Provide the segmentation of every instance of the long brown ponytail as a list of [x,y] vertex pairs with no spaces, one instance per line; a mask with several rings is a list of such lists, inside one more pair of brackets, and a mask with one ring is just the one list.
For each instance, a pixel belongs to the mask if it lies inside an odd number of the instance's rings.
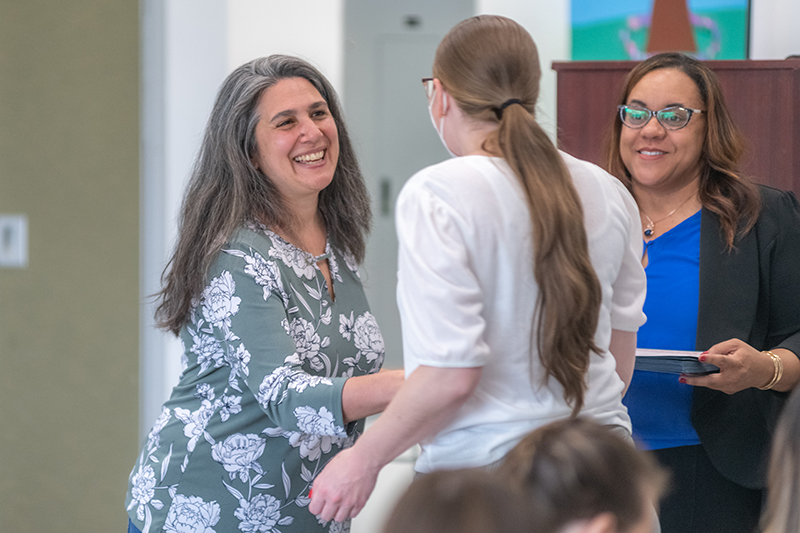
[[568,171],[557,149],[535,119],[535,105],[538,97],[540,73],[537,49],[530,35],[516,22],[500,16],[478,16],[463,21],[449,32],[437,50],[433,72],[466,115],[478,121],[494,121],[500,125],[485,143],[485,150],[499,152],[520,180],[524,188],[532,222],[534,247],[533,268],[539,290],[534,338],[547,377],[553,376],[564,388],[564,396],[576,415],[583,406],[586,374],[591,351],[600,352],[594,341],[602,297],[600,285],[590,260],[581,202]]

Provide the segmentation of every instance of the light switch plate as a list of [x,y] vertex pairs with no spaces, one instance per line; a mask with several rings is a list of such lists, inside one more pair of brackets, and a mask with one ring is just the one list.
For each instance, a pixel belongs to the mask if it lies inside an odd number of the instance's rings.
[[0,267],[5,268],[25,268],[28,263],[28,223],[26,215],[10,214],[0,214]]

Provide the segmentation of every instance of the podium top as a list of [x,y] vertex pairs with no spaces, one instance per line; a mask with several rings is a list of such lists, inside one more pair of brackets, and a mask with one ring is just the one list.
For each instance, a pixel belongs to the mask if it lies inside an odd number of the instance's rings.
[[[702,62],[713,70],[800,70],[800,57],[792,57],[782,60],[706,60]],[[629,70],[642,61],[632,61],[628,60],[612,61],[554,61],[551,66],[556,72],[578,70]]]

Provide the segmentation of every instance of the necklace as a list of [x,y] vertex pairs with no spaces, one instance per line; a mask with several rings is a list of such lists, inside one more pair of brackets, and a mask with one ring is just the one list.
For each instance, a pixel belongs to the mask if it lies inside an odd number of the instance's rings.
[[651,237],[653,234],[655,225],[665,220],[671,216],[679,209],[689,201],[695,195],[691,195],[678,206],[665,216],[654,222],[640,207],[640,212],[644,215],[648,222],[648,223],[643,231],[644,237]]

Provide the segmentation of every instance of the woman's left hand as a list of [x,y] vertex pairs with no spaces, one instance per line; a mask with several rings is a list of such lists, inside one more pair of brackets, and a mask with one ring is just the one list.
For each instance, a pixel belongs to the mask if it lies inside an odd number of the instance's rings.
[[721,391],[727,394],[733,394],[749,387],[762,387],[768,384],[774,375],[774,367],[771,357],[767,354],[759,351],[748,344],[738,339],[731,339],[712,346],[707,352],[700,356],[700,361],[714,365],[720,368],[719,373],[698,376],[684,373],[680,377],[680,382],[695,386],[701,386]]

